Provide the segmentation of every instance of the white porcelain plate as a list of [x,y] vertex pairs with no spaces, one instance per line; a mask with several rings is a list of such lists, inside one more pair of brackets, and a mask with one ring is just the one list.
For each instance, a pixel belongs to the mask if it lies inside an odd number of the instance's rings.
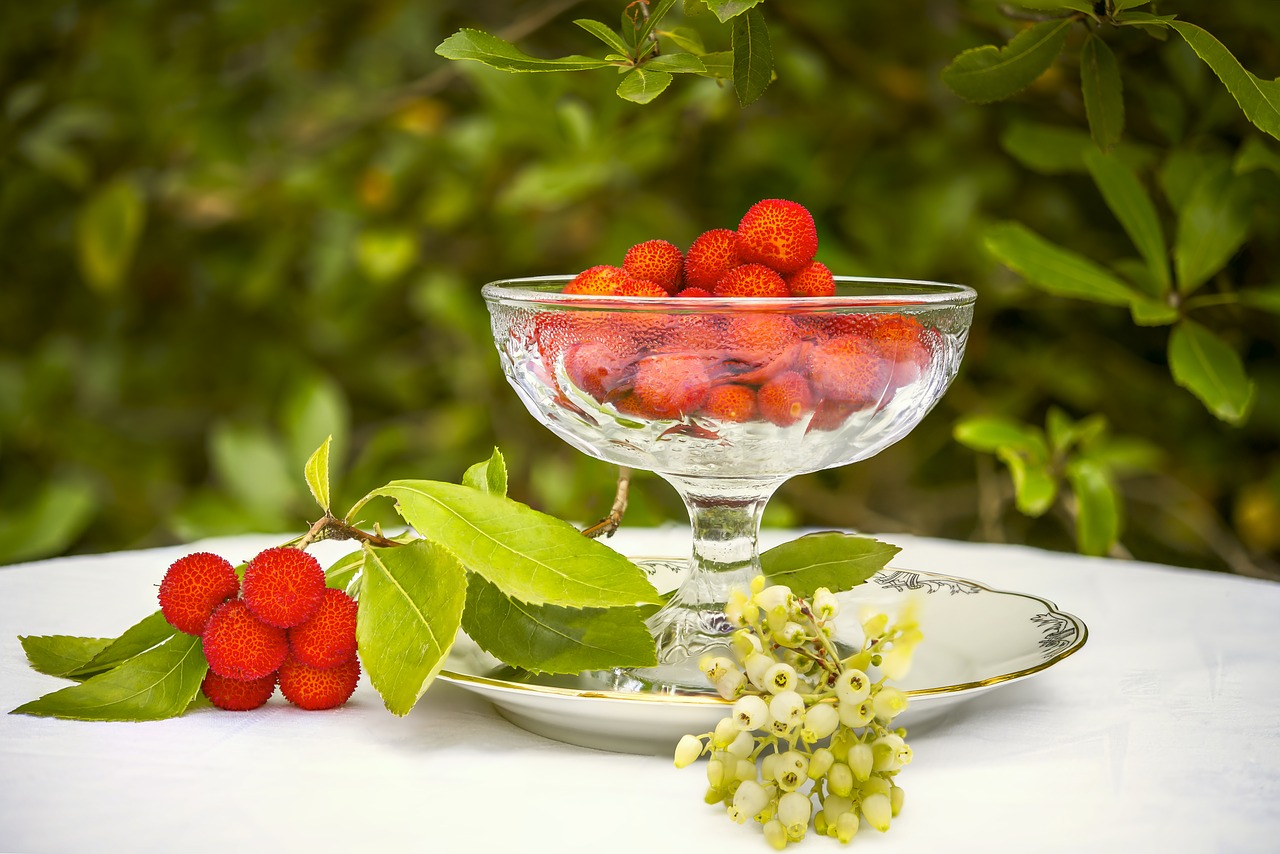
[[[924,640],[917,649],[910,674],[894,684],[909,694],[910,706],[899,720],[909,728],[938,717],[954,705],[979,693],[1037,674],[1082,648],[1088,632],[1081,620],[1037,596],[992,590],[973,581],[916,570],[886,569],[853,591],[842,593],[836,638],[860,644],[859,613],[864,607],[893,614],[911,598],[917,599]],[[488,699],[504,717],[526,730],[557,740],[598,749],[637,753],[670,753],[681,734],[709,732],[727,711],[728,703],[713,695],[612,691],[606,682],[591,676],[541,676],[507,667],[461,634],[439,677]],[[664,559],[640,559],[658,589],[668,589],[684,562]]]

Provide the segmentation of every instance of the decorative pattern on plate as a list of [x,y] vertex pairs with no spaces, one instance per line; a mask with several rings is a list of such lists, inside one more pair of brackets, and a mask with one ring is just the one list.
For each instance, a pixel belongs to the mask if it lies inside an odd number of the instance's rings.
[[880,587],[900,592],[911,590],[923,590],[930,594],[946,590],[952,595],[960,594],[973,595],[984,589],[980,585],[963,580],[936,576],[922,578],[919,572],[899,570],[891,570],[878,573],[870,579]]
[[1071,647],[1076,641],[1079,635],[1076,625],[1062,615],[1049,613],[1036,614],[1030,618],[1032,623],[1041,627],[1044,637],[1039,641],[1045,659],[1051,659],[1060,651]]

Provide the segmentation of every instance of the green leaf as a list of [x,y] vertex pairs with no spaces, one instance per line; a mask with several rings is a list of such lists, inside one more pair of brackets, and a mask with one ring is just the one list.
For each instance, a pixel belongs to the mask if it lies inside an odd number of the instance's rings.
[[110,638],[92,638],[55,635],[53,636],[22,636],[18,638],[32,668],[38,672],[55,677],[65,677],[68,673],[81,667],[113,642]]
[[1178,308],[1168,302],[1147,298],[1135,298],[1130,304],[1131,317],[1134,323],[1139,326],[1151,327],[1169,325],[1177,321],[1180,315]]
[[1097,414],[1075,421],[1057,406],[1050,406],[1046,419],[1046,434],[1049,440],[1049,446],[1055,455],[1064,455],[1076,446],[1087,447],[1107,430],[1107,422],[1104,416]]
[[1072,17],[1039,22],[1014,36],[1004,48],[988,45],[968,50],[960,54],[942,72],[942,79],[957,95],[976,103],[986,103],[1010,97],[1028,86],[1050,67],[1064,46],[1068,32],[1073,22]]
[[129,628],[86,662],[64,674],[67,678],[84,679],[114,668],[135,657],[167,641],[177,633],[164,617],[161,611],[157,610]]
[[990,453],[994,453],[1003,447],[1009,447],[1032,451],[1038,447],[1045,447],[1044,435],[1040,428],[1000,416],[972,416],[963,419],[957,423],[953,430],[953,436],[960,443],[974,450]]
[[763,552],[760,556],[761,568],[769,583],[786,585],[797,595],[810,598],[820,586],[834,592],[849,590],[864,582],[887,564],[902,549],[874,538],[834,532],[821,532],[806,535]]
[[421,534],[448,545],[466,568],[498,586],[508,596],[534,604],[552,604],[570,607],[614,607],[658,602],[658,596],[640,569],[606,545],[584,536],[567,523],[500,496],[489,495],[469,487],[433,481],[395,481],[369,494],[394,498],[401,516]]
[[364,555],[363,551],[357,550],[337,559],[325,572],[326,586],[332,588],[344,591],[352,595],[353,584],[356,580],[363,567]]
[[1170,24],[1187,42],[1199,57],[1206,62],[1234,97],[1248,119],[1259,128],[1274,137],[1280,138],[1280,80],[1264,81],[1244,69],[1228,49],[1211,34],[1198,26],[1181,21],[1175,21]]
[[1143,257],[1158,288],[1155,294],[1162,295],[1171,289],[1168,251],[1155,205],[1134,172],[1113,155],[1107,155],[1095,150],[1088,150],[1083,156],[1094,181],[1109,207]]
[[1167,37],[1164,33],[1176,19],[1175,15],[1160,16],[1145,12],[1124,11],[1118,13],[1111,18],[1115,26],[1134,26],[1147,29],[1148,33],[1158,38],[1163,39]]
[[357,621],[357,638],[361,661],[389,711],[400,716],[406,715],[435,678],[454,642],[460,625],[467,591],[467,574],[455,556],[443,545],[421,539],[409,545],[375,549],[366,545]]
[[639,608],[572,609],[551,605],[532,605],[504,595],[498,587],[473,574],[470,579],[462,625],[468,636],[487,651],[508,664],[534,672],[557,673],[576,673],[584,670],[651,666],[657,663],[654,640]]
[[1280,284],[1273,284],[1248,288],[1239,292],[1239,298],[1242,304],[1276,314],[1280,315]]
[[95,486],[88,480],[76,474],[45,482],[26,506],[6,509],[0,516],[0,564],[34,560],[62,553],[77,540],[93,520],[100,503]]
[[1011,474],[1015,491],[1015,502],[1019,512],[1032,517],[1039,517],[1051,507],[1056,497],[1058,484],[1047,463],[1039,454],[1030,454],[1012,447],[1003,447],[996,451],[997,457],[1007,465]]
[[1102,151],[1109,151],[1119,143],[1123,134],[1125,119],[1122,82],[1117,61],[1109,46],[1100,38],[1093,36],[1086,41],[1080,55],[1082,91],[1086,115],[1094,144]]
[[1013,0],[1013,5],[1025,8],[1045,11],[1066,10],[1072,10],[1086,13],[1092,16],[1094,7],[1092,0]]
[[110,293],[118,291],[133,257],[145,221],[145,205],[140,191],[134,182],[126,178],[119,178],[102,187],[83,204],[76,221],[76,249],[81,272],[90,286],[99,292]]
[[1164,455],[1160,448],[1147,440],[1130,437],[1103,437],[1079,455],[1079,459],[1086,459],[1093,465],[1102,467],[1105,471],[1120,473],[1139,472],[1150,473],[1160,471],[1164,464]]
[[[288,467],[292,471],[303,469],[318,445],[329,438],[333,447],[342,448],[347,447],[346,439],[350,429],[350,408],[345,394],[340,384],[324,374],[313,374],[292,384],[281,407],[281,424],[286,446]],[[329,464],[331,469],[342,460],[340,456]]]
[[1002,147],[1024,166],[1046,175],[1053,175],[1085,170],[1082,153],[1090,146],[1090,137],[1084,132],[1074,128],[1059,127],[1037,123],[1016,121],[1009,124],[1002,133],[1000,139]]
[[419,253],[419,239],[413,230],[405,228],[371,228],[360,233],[356,241],[356,260],[362,272],[372,281],[378,283],[392,283],[416,264]]
[[1075,499],[1077,548],[1083,554],[1099,556],[1106,555],[1117,541],[1120,529],[1120,506],[1115,489],[1106,471],[1084,459],[1075,459],[1067,466],[1066,475]]
[[1247,416],[1254,398],[1255,386],[1247,377],[1240,356],[1220,338],[1204,327],[1184,318],[1173,330],[1169,343],[1168,354],[1170,369],[1176,383],[1194,393],[1216,417],[1233,424],[1241,424]]
[[772,79],[773,57],[766,23],[762,13],[754,8],[734,18],[732,33],[733,65],[733,79],[740,105],[745,106],[757,100],[769,85]]
[[665,18],[675,4],[676,0],[658,0],[650,3],[647,16],[637,38],[641,40],[646,39],[654,30],[657,25]]
[[331,508],[329,473],[329,461],[332,436],[329,436],[311,456],[307,461],[304,472],[306,481],[311,493],[321,508],[325,513],[329,513]]
[[1057,296],[1085,299],[1112,305],[1129,305],[1136,293],[1132,288],[1086,258],[1049,242],[1019,223],[1008,222],[992,226],[986,233],[985,246],[997,259],[1025,278],[1029,283]]
[[1266,169],[1280,176],[1280,154],[1270,147],[1259,137],[1251,134],[1241,145],[1236,155],[1233,165],[1233,172],[1237,175],[1243,175],[1259,169]]
[[651,71],[644,67],[639,67],[633,69],[625,75],[616,90],[619,97],[640,104],[647,104],[660,95],[671,83],[673,79],[671,75],[662,71]]
[[483,31],[464,28],[443,41],[435,50],[438,55],[453,60],[474,60],[504,71],[513,72],[543,72],[588,70],[610,66],[611,62],[579,55],[574,55],[553,59],[541,59],[526,54],[510,43]]
[[1123,11],[1138,7],[1152,2],[1152,0],[1114,0],[1114,4],[1117,11]]
[[706,70],[706,76],[724,80],[732,80],[734,68],[734,55],[731,50],[705,54],[700,57]]
[[508,485],[507,471],[504,458],[499,449],[495,447],[492,455],[488,460],[472,465],[464,474],[462,482],[465,486],[496,496],[506,496]]
[[759,5],[764,0],[705,0],[706,4],[717,17],[722,24],[732,19],[737,17]]
[[1162,188],[1169,203],[1180,216],[1199,185],[1210,176],[1230,171],[1231,165],[1228,158],[1218,153],[1206,153],[1180,148],[1169,152],[1161,166],[1159,176]]
[[659,71],[673,73],[690,73],[705,74],[707,70],[701,59],[690,53],[663,54],[648,60],[642,67],[646,70],[654,72]]
[[210,436],[210,450],[211,462],[220,480],[241,504],[253,511],[273,516],[297,496],[296,471],[289,466],[284,450],[275,436],[259,426],[219,424],[214,426]]
[[11,713],[94,721],[142,721],[166,719],[180,715],[198,694],[207,669],[199,637],[178,633],[166,642],[82,683],[59,690],[14,709]]
[[621,35],[600,21],[589,19],[577,19],[573,23],[595,36],[606,45],[612,48],[619,54],[626,56],[630,56],[630,47]]
[[1251,181],[1233,176],[1227,169],[1206,172],[1195,186],[1180,212],[1174,254],[1179,291],[1184,294],[1195,290],[1226,265],[1248,236],[1251,210]]
[[697,56],[703,55],[706,51],[702,36],[697,30],[689,27],[675,27],[670,30],[660,31],[659,35],[668,39],[681,49]]

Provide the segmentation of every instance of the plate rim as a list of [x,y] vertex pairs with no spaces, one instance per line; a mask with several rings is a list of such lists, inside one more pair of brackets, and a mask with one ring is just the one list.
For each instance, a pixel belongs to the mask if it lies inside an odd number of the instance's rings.
[[[972,579],[937,572],[889,566],[879,572],[909,572],[922,576],[967,584],[989,593],[1032,600],[1046,607],[1050,615],[1068,619],[1077,631],[1077,639],[1067,647],[1033,666],[979,680],[942,686],[914,689],[904,692],[910,701],[925,701],[969,691],[976,691],[1025,678],[1053,666],[1082,649],[1088,640],[1088,627],[1080,617],[1060,609],[1053,601],[1037,595],[994,588]],[[478,686],[504,693],[578,699],[590,701],[602,700],[629,703],[654,703],[685,706],[728,706],[733,702],[712,694],[645,693],[602,690],[586,690],[544,685],[534,685],[457,672],[442,667],[437,676],[452,684]],[[682,558],[648,556],[631,560],[686,560]]]

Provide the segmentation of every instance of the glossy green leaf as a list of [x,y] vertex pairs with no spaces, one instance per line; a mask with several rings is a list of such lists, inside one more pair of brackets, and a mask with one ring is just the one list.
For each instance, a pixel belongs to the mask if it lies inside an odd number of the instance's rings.
[[1125,112],[1122,81],[1115,55],[1105,41],[1096,36],[1088,39],[1082,49],[1080,58],[1082,91],[1087,120],[1092,138],[1097,148],[1105,152],[1114,148],[1121,140],[1125,123]]
[[1010,447],[1004,447],[996,451],[997,456],[1009,469],[1013,480],[1016,506],[1021,513],[1033,517],[1041,516],[1052,506],[1057,494],[1058,484],[1046,460],[1038,454],[1032,454]]
[[1175,21],[1170,24],[1187,42],[1199,57],[1212,69],[1236,100],[1247,118],[1256,126],[1274,137],[1280,138],[1280,80],[1265,81],[1246,70],[1225,46],[1207,31],[1195,25],[1182,21]]
[[1163,31],[1167,30],[1176,19],[1176,15],[1155,15],[1147,12],[1125,11],[1116,14],[1111,20],[1118,26],[1133,26],[1146,29],[1152,34],[1164,39]]
[[504,71],[513,72],[544,72],[588,70],[610,66],[611,62],[579,55],[574,55],[552,59],[541,59],[528,55],[512,44],[483,31],[464,28],[444,40],[435,50],[438,55],[453,60],[474,60]]
[[178,633],[163,644],[138,655],[116,667],[77,684],[54,692],[14,709],[12,713],[92,721],[148,721],[174,717],[183,713],[198,693],[207,668],[199,637]]
[[647,104],[657,97],[670,86],[673,79],[670,74],[662,71],[652,71],[643,66],[631,70],[625,75],[616,90],[617,95],[626,100],[641,104]]
[[698,57],[707,52],[700,33],[695,29],[688,27],[676,27],[669,30],[660,31],[661,36],[668,39],[681,49]]
[[942,72],[942,79],[957,95],[976,103],[986,103],[1010,97],[1028,86],[1050,67],[1062,49],[1073,21],[1068,17],[1038,23],[1020,32],[1004,48],[988,45],[968,50],[960,54]]
[[662,54],[649,60],[644,64],[643,68],[652,72],[658,71],[672,73],[689,73],[704,74],[707,70],[702,60],[693,54],[685,53]]
[[739,102],[744,107],[759,98],[771,82],[773,69],[772,49],[764,16],[759,10],[751,9],[733,19],[732,32],[733,64],[733,79]]
[[331,507],[329,471],[329,459],[332,436],[329,436],[316,450],[307,461],[304,472],[306,482],[313,496],[322,510],[328,513]]
[[1130,304],[1131,317],[1136,325],[1149,327],[1169,325],[1177,321],[1180,316],[1178,308],[1168,302],[1149,298],[1135,298]]
[[529,671],[551,673],[576,673],[584,670],[651,666],[657,663],[654,640],[639,609],[634,607],[572,609],[551,605],[532,605],[504,595],[498,587],[473,574],[470,579],[462,625],[468,636],[484,649],[506,663]]
[[1022,276],[1031,284],[1047,292],[1058,296],[1085,299],[1112,305],[1128,305],[1134,297],[1133,289],[1087,258],[1053,244],[1019,223],[1009,222],[996,225],[987,230],[984,242],[987,248],[998,260]]
[[388,710],[397,715],[405,716],[434,680],[454,642],[460,625],[467,592],[467,577],[462,565],[447,548],[430,540],[419,540],[410,545],[377,549],[365,546],[356,634],[362,663]]
[[1151,3],[1153,0],[1114,0],[1114,5],[1117,11],[1124,11]]
[[1119,474],[1132,473],[1150,473],[1159,471],[1164,464],[1165,458],[1164,452],[1152,442],[1141,438],[1104,436],[1079,455],[1080,459],[1086,459],[1093,465],[1101,467],[1106,471]]
[[365,557],[363,551],[356,550],[338,559],[325,570],[326,586],[335,589],[342,590],[354,596],[353,588],[362,570]]
[[167,621],[158,609],[127,629],[91,658],[64,674],[67,678],[84,679],[118,666],[140,654],[166,642],[178,633]]
[[1084,459],[1075,459],[1067,467],[1066,476],[1071,488],[1075,502],[1076,516],[1075,520],[1077,547],[1082,554],[1099,556],[1106,555],[1118,540],[1121,524],[1120,503],[1114,486],[1105,470]]
[[101,503],[93,483],[81,477],[72,475],[50,480],[39,487],[25,506],[7,507],[0,515],[0,564],[40,559],[61,553],[74,543],[91,523]]
[[1037,448],[1043,448],[1045,440],[1040,428],[1000,416],[972,416],[963,419],[956,424],[953,430],[953,437],[962,444],[974,450],[993,453],[1003,447],[1011,447],[1031,451]]
[[1196,395],[1216,417],[1233,424],[1243,423],[1254,401],[1255,384],[1247,378],[1240,356],[1224,341],[1208,329],[1185,318],[1174,328],[1169,341],[1168,355],[1171,372],[1176,382]]
[[568,607],[613,607],[657,602],[659,597],[640,569],[606,545],[581,535],[573,526],[514,501],[459,485],[430,481],[394,481],[370,494],[394,498],[400,515],[421,534],[449,545],[466,569],[497,585],[505,595],[533,604],[553,604]]
[[32,668],[38,672],[51,676],[62,677],[86,664],[113,642],[111,638],[95,638],[55,635],[51,636],[19,636],[19,641]]
[[678,0],[652,0],[648,5],[648,14],[644,17],[644,22],[639,33],[639,39],[647,39],[655,29],[667,15]]
[[1194,291],[1225,266],[1248,236],[1252,196],[1250,182],[1223,169],[1207,172],[1195,186],[1180,212],[1174,252],[1174,258],[1179,291],[1184,294]]
[[573,23],[590,33],[619,54],[627,57],[630,53],[630,47],[624,40],[621,35],[600,21],[589,19],[577,19]]
[[870,537],[834,532],[821,532],[805,535],[765,551],[760,556],[761,568],[769,583],[786,585],[797,595],[811,597],[820,586],[834,592],[849,590],[861,584],[885,566],[902,549]]
[[1274,314],[1280,314],[1280,284],[1273,284],[1247,288],[1239,292],[1239,298],[1242,304]]
[[1085,152],[1085,161],[1092,177],[1108,206],[1143,257],[1157,286],[1156,295],[1162,295],[1171,289],[1168,251],[1160,221],[1154,203],[1133,171],[1113,155],[1106,155],[1094,149]]
[[503,496],[507,495],[508,481],[505,460],[499,449],[495,447],[491,456],[488,460],[472,465],[464,474],[462,481],[463,485],[497,496]]
[[734,68],[734,55],[732,51],[722,51],[702,55],[700,58],[706,70],[706,76],[723,80],[732,80]]
[[119,178],[102,187],[83,204],[76,221],[76,248],[81,272],[90,286],[101,293],[118,292],[134,255],[145,222],[145,205],[140,189],[131,179]]
[[722,23],[737,17],[759,5],[764,0],[704,0],[706,4]]

